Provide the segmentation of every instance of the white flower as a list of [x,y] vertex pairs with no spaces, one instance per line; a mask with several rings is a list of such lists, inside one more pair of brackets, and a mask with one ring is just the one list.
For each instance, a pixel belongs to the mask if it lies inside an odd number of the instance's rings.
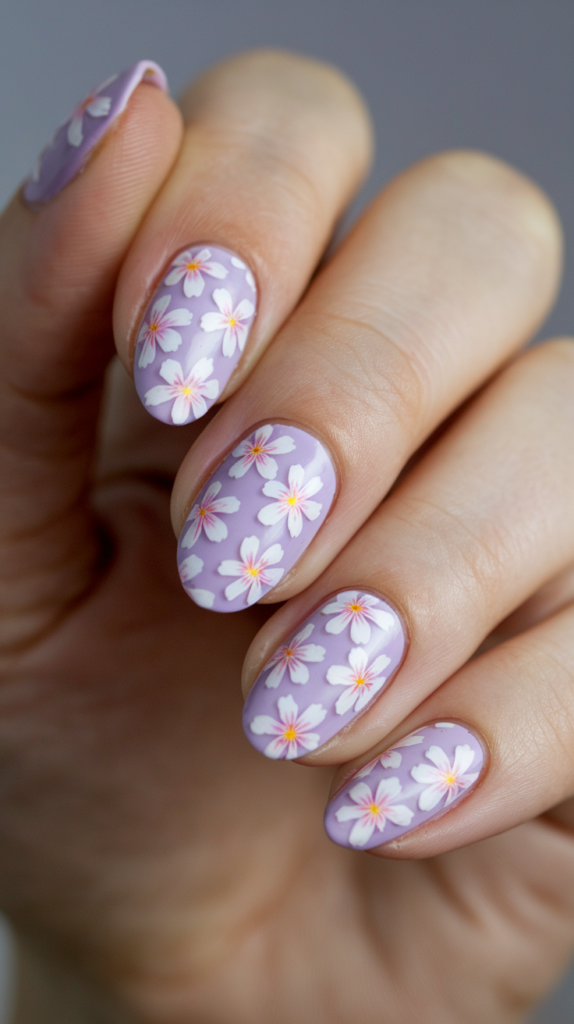
[[267,566],[275,564],[282,559],[284,552],[279,544],[273,544],[257,561],[257,556],[260,540],[254,535],[243,539],[240,549],[240,555],[241,561],[231,560],[224,560],[217,569],[221,575],[239,577],[236,581],[228,585],[225,589],[226,600],[232,601],[242,593],[248,591],[246,603],[250,605],[259,600],[262,590],[262,585],[272,587],[278,583],[284,573],[284,568],[271,569]]
[[383,832],[386,820],[400,826],[409,826],[414,812],[404,805],[393,803],[402,790],[398,777],[391,777],[380,782],[374,796],[369,786],[361,781],[350,790],[349,795],[356,805],[345,805],[338,809],[335,816],[339,822],[357,819],[350,833],[349,842],[354,846],[364,846],[370,839],[376,826],[379,832]]
[[219,279],[227,277],[228,271],[221,263],[210,261],[211,253],[206,247],[194,256],[192,250],[186,250],[176,257],[165,280],[167,286],[174,285],[183,279],[183,292],[188,297],[198,297],[202,294],[205,284],[203,274]]
[[288,479],[289,483],[288,487],[277,481],[268,481],[263,488],[263,493],[269,497],[273,497],[277,499],[274,503],[264,506],[258,513],[258,520],[266,525],[274,525],[278,523],[286,516],[290,535],[295,538],[300,535],[303,523],[302,514],[309,520],[314,520],[320,515],[322,504],[310,500],[311,496],[315,494],[322,488],[323,484],[320,477],[313,477],[307,484],[303,485],[304,471],[302,465],[292,465],[289,470]]
[[338,594],[333,602],[325,606],[320,612],[324,615],[336,615],[336,617],[328,622],[325,628],[328,633],[337,634],[341,633],[350,622],[350,635],[354,644],[365,644],[370,641],[371,631],[369,620],[374,623],[382,630],[390,634],[389,640],[397,630],[397,621],[392,614],[378,607],[378,599],[371,595],[360,593],[356,591],[346,591]]
[[404,748],[424,742],[424,735],[414,733],[409,735],[368,763],[356,774],[355,778],[361,778],[370,774],[377,764],[386,769],[399,767],[402,762],[402,755],[399,753],[398,748]]
[[216,481],[209,486],[200,503],[194,506],[188,519],[189,527],[182,541],[182,547],[187,548],[193,547],[203,530],[210,541],[219,542],[228,537],[228,529],[225,523],[215,513],[231,514],[239,510],[240,502],[235,496],[216,498],[222,486],[221,482]]
[[323,662],[326,652],[325,648],[319,645],[303,643],[314,631],[314,624],[309,623],[288,643],[279,648],[267,664],[266,669],[272,668],[264,684],[270,688],[277,688],[287,668],[292,682],[298,684],[307,684],[309,677],[309,671],[304,662]]
[[249,319],[255,311],[254,305],[248,299],[242,299],[234,310],[232,297],[226,289],[216,289],[213,293],[212,297],[219,310],[219,313],[211,312],[205,313],[201,319],[201,327],[203,331],[208,332],[219,330],[224,330],[222,350],[223,355],[230,357],[234,355],[236,344],[242,352],[246,341],[248,328],[244,321]]
[[348,656],[350,668],[343,666],[332,666],[328,669],[326,677],[328,682],[332,685],[346,687],[346,691],[339,697],[335,705],[336,714],[344,714],[354,706],[356,712],[362,709],[381,688],[386,681],[386,677],[379,674],[390,664],[390,659],[384,655],[380,655],[369,668],[367,652],[360,648],[352,648]]
[[424,754],[436,767],[425,764],[421,764],[412,768],[411,774],[415,781],[428,787],[419,796],[418,805],[420,809],[425,811],[432,810],[447,793],[445,807],[449,805],[458,795],[462,791],[474,783],[478,777],[478,773],[466,774],[473,762],[476,754],[468,744],[456,746],[454,760],[451,764],[444,750],[435,744]]
[[187,585],[189,581],[196,577],[201,571],[204,565],[203,560],[194,554],[189,556],[180,563],[178,567],[180,578],[186,590],[199,606],[212,609],[215,596],[212,592],[204,589],[196,588]]
[[232,455],[239,460],[229,470],[229,477],[240,478],[247,472],[251,465],[255,464],[258,473],[267,480],[274,479],[278,471],[278,464],[272,455],[289,453],[295,449],[295,442],[291,437],[285,436],[270,440],[273,429],[272,425],[265,425],[257,430],[253,435],[243,441],[233,450]]
[[181,334],[172,327],[189,325],[192,319],[192,314],[189,310],[182,308],[166,312],[167,308],[171,301],[171,296],[166,295],[153,304],[148,320],[143,323],[138,336],[137,343],[142,345],[138,362],[139,368],[144,368],[152,362],[156,353],[156,341],[164,352],[175,352],[182,342]]
[[67,134],[68,143],[76,148],[80,146],[83,140],[83,120],[84,114],[97,118],[107,116],[110,111],[112,101],[111,97],[100,95],[101,91],[106,88],[117,76],[107,80],[93,92],[89,94],[83,102],[79,104],[73,112],[68,125]]
[[231,262],[234,267],[245,270],[245,275],[246,281],[250,288],[255,292],[256,288],[255,281],[254,277],[251,271],[241,260],[236,257],[231,257]]
[[269,743],[264,752],[266,756],[276,759],[284,757],[290,759],[298,757],[298,747],[310,751],[316,749],[320,742],[320,734],[309,732],[323,721],[327,713],[321,704],[311,704],[299,715],[298,706],[291,695],[278,699],[279,722],[268,715],[257,715],[250,724],[250,730],[256,735],[273,735],[277,737]]
[[191,413],[197,420],[207,412],[206,398],[213,400],[219,395],[219,385],[217,379],[207,380],[213,369],[213,360],[204,357],[195,364],[189,374],[186,376],[180,363],[171,359],[163,362],[159,371],[160,376],[167,381],[167,385],[156,385],[146,392],[144,397],[146,405],[155,406],[170,401],[174,402],[171,412],[171,417],[174,424],[185,424]]

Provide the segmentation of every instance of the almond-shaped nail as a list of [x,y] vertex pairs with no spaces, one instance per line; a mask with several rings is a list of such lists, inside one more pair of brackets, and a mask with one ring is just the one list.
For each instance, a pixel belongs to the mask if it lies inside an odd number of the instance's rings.
[[227,249],[209,244],[188,247],[176,256],[166,271],[145,312],[137,339],[134,362],[134,380],[139,397],[150,414],[164,423],[183,425],[201,418],[220,396],[243,352],[256,311],[256,287],[253,274],[242,260]]
[[387,687],[403,658],[406,640],[401,620],[393,608],[377,595],[358,590],[341,591],[325,602],[292,633],[265,666],[248,695],[243,712],[244,730],[252,745],[266,756],[275,759],[294,759],[316,749],[337,733],[367,707]]
[[396,839],[441,814],[464,798],[478,781],[485,763],[484,750],[476,735],[466,727],[458,723],[445,721],[427,725],[406,736],[380,755],[368,762],[336,795],[327,806],[324,822],[327,834],[338,845],[354,849],[368,850]]
[[30,203],[45,203],[54,197],[81,172],[90,153],[120,114],[124,111],[136,87],[143,81],[168,92],[167,78],[161,68],[153,61],[140,61],[126,70],[109,78],[96,88],[76,107],[67,121],[58,128],[51,142],[41,153],[34,170],[23,189],[23,198]]
[[266,424],[256,429],[236,446],[216,470],[195,501],[180,536],[178,547],[178,568],[184,588],[198,605],[221,612],[239,611],[255,603],[285,576],[314,538],[329,512],[336,490],[336,475],[330,455],[318,439],[305,430],[282,424]]

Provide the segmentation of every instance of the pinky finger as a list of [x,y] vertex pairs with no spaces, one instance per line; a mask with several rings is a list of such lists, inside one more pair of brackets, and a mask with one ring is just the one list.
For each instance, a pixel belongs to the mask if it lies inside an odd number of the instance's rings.
[[574,606],[570,606],[549,620],[482,655],[454,675],[366,757],[342,767],[336,775],[325,817],[325,827],[332,840],[349,848],[374,850],[384,856],[424,859],[501,833],[550,810],[574,795]]

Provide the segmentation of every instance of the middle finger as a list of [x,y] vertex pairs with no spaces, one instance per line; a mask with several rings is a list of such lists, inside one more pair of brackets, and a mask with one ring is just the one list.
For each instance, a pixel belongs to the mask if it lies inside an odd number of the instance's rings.
[[[218,611],[238,611],[273,588],[272,600],[285,600],[307,587],[326,567],[378,505],[413,451],[535,329],[549,308],[558,283],[561,251],[560,230],[552,207],[536,187],[507,166],[484,155],[461,152],[433,157],[403,174],[382,193],[311,288],[304,302],[280,333],[250,378],[206,429],[182,465],[173,493],[173,519],[180,539],[180,570],[190,596]],[[218,510],[225,514],[211,530],[200,530],[204,519]],[[274,448],[276,456],[262,466],[260,448]]]

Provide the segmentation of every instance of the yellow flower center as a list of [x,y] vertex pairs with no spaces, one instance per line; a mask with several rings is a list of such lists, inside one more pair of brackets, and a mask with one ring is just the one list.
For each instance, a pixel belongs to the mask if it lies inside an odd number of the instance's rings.
[[258,445],[254,446],[253,445],[252,451],[253,455],[257,455],[261,453],[262,451],[262,447]]
[[229,320],[229,325],[230,327],[234,327],[237,323],[237,322],[236,318],[232,317],[230,317]]
[[187,396],[191,395],[193,391],[193,388],[189,387],[184,387],[181,389],[183,394]]
[[255,578],[259,575],[260,571],[256,566],[252,566],[248,568],[248,573]]
[[362,610],[362,606],[359,604],[350,604],[350,609],[354,612],[359,612]]
[[370,811],[372,815],[376,816],[380,815],[380,810],[379,806],[375,804],[371,804],[369,808]]
[[298,500],[298,496],[296,495],[291,495],[287,500],[287,504],[291,506],[295,506],[297,504]]
[[293,656],[293,649],[289,648],[288,647],[285,651],[285,658],[288,659]]
[[201,262],[197,261],[195,262],[191,262],[186,265],[186,269],[189,271],[196,271],[199,267]]
[[290,726],[285,730],[284,737],[287,740],[294,740],[298,737],[295,728],[292,726]]
[[457,779],[455,774],[452,772],[444,775],[445,782],[449,785],[456,783]]
[[207,513],[205,508],[201,507],[199,511],[199,515],[201,516],[205,516]]
[[158,330],[159,326],[159,325],[156,321],[152,321],[149,326],[149,330],[153,332],[154,331]]
[[360,676],[356,678],[355,683],[356,686],[361,686],[365,684],[365,678]]

